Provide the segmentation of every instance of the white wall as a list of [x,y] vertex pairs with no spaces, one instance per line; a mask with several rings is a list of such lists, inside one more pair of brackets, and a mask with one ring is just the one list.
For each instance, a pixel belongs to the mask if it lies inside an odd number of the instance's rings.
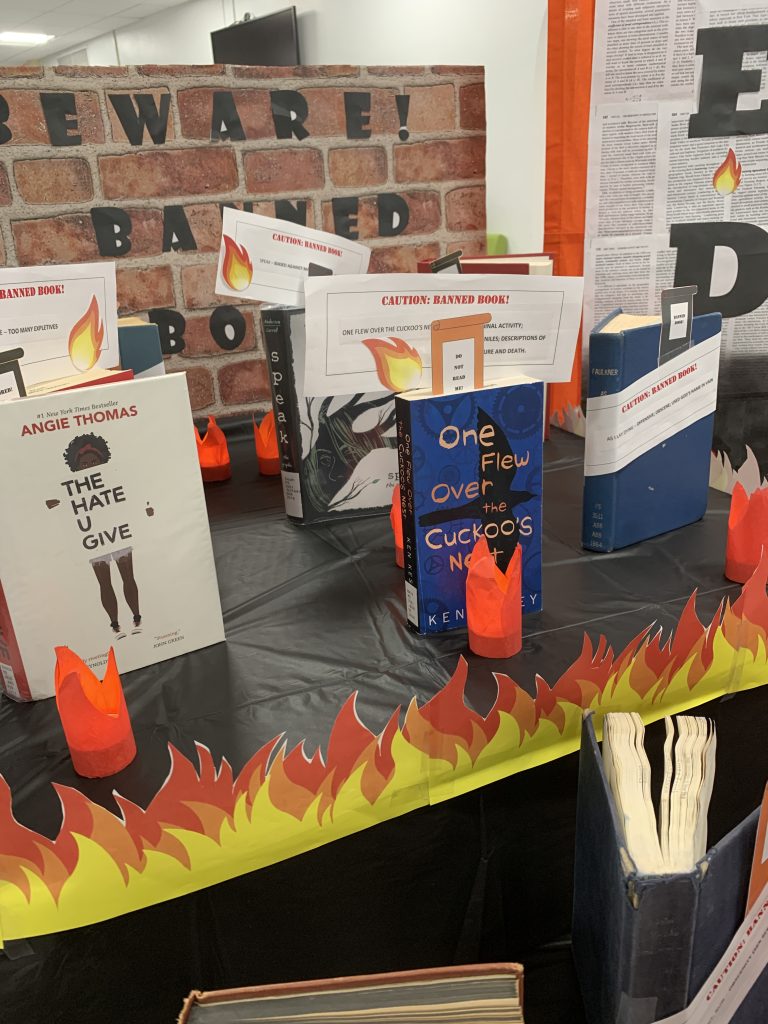
[[[541,248],[543,232],[547,0],[296,0],[302,63],[309,64],[338,63],[362,64],[485,64],[488,143],[488,230],[506,234],[513,250],[525,251]],[[212,60],[209,33],[243,16],[246,11],[257,17],[283,7],[282,0],[195,0],[88,43],[89,64],[208,63]]]

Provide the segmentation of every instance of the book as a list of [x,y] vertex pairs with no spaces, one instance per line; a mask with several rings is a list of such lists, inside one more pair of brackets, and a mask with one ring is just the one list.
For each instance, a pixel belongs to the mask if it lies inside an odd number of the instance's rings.
[[[493,274],[554,275],[554,261],[551,254],[541,253],[528,253],[524,254],[485,255],[470,257],[460,256],[457,261],[461,272],[470,274]],[[438,261],[420,260],[417,265],[418,272],[425,273],[435,272],[434,264]]]
[[275,1024],[391,1024],[424,1021],[437,1024],[523,1024],[523,967],[510,963],[492,963],[465,967],[443,967],[424,970],[347,977],[208,992],[192,992],[184,1004],[178,1024],[232,1024],[260,1021]]
[[138,317],[124,317],[118,319],[118,342],[121,368],[132,370],[136,378],[141,378],[165,375],[165,369],[158,328],[156,324],[145,321]]
[[603,720],[603,766],[617,811],[627,849],[639,871],[645,874],[665,874],[691,871],[706,852],[707,816],[714,781],[716,738],[713,724],[706,718],[691,716],[665,717],[664,769],[659,801],[658,816],[652,800],[651,767],[643,745],[645,729],[641,717],[635,713],[608,713]]
[[389,511],[394,487],[397,483],[397,460],[394,395],[386,393],[365,393],[328,397],[309,397],[304,395],[304,375],[306,336],[304,308],[268,305],[261,309],[281,463],[281,474],[286,512],[293,521],[306,524]]
[[715,313],[692,317],[689,346],[667,361],[662,350],[662,324],[661,317],[628,315],[617,309],[596,326],[590,335],[582,542],[586,549],[609,552],[699,520],[706,512],[720,347],[721,315]]
[[91,370],[61,378],[37,383],[30,386],[27,392],[28,397],[33,397],[63,391],[67,391],[99,385],[117,383],[133,379],[134,375],[132,370],[114,369],[105,369],[94,366]]
[[112,646],[121,674],[224,640],[216,575],[185,374],[162,376],[28,398],[0,405],[0,477],[5,484],[0,502],[0,668],[4,693],[18,700],[38,699],[54,694],[55,646],[68,646],[100,675]]
[[522,582],[523,613],[538,611],[542,608],[541,570],[543,383],[522,376],[476,389],[436,396],[428,389],[396,395],[404,542],[406,605],[409,626],[418,633],[438,632],[466,626],[465,592],[467,563],[476,542],[484,533],[501,570],[505,571],[517,543],[521,544],[523,565]]
[[[744,919],[759,810],[753,812],[729,834],[698,858],[691,870],[679,871],[667,865],[660,874],[644,872],[633,857],[634,844],[628,843],[622,813],[614,798],[611,782],[597,742],[593,714],[588,711],[583,722],[578,784],[572,949],[589,1024],[651,1024],[683,1009],[709,978]],[[740,1024],[762,1024],[768,1017],[768,972],[764,972],[733,1019]]]

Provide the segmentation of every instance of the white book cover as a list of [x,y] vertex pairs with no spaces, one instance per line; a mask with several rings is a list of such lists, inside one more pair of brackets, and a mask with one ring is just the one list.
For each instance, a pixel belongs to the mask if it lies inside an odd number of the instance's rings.
[[117,383],[0,404],[0,480],[0,585],[23,667],[3,665],[1,682],[9,696],[24,700],[54,695],[55,646],[69,646],[101,677],[112,645],[121,674],[224,640],[224,632],[211,540],[185,375],[173,374],[163,377]]

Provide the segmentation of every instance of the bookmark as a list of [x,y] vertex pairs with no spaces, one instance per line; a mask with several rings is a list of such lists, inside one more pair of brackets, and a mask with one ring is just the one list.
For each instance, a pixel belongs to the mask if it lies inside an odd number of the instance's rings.
[[484,326],[492,320],[492,314],[485,313],[433,321],[431,327],[432,395],[441,395],[482,388],[484,383]]
[[693,313],[693,298],[697,291],[697,286],[681,286],[662,290],[661,295],[662,324],[658,366],[674,358],[690,347]]

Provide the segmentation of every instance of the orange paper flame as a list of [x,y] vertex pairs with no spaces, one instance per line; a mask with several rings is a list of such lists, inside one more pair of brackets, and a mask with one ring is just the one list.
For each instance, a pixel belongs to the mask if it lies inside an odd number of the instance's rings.
[[195,434],[198,451],[198,456],[204,482],[222,481],[231,478],[231,466],[226,437],[213,416],[209,416],[205,437],[201,439],[198,429],[195,426]]
[[101,321],[99,306],[95,295],[94,295],[85,314],[76,322],[70,332],[68,346],[69,355],[72,363],[79,372],[84,372],[91,369],[96,363],[101,353],[104,334],[104,327]]
[[136,755],[135,743],[112,647],[109,653],[105,677],[101,682],[79,656],[66,647],[56,647],[55,685],[56,701],[75,770],[82,776],[100,778],[114,774],[129,764]]
[[262,419],[258,426],[253,418],[254,437],[260,473],[264,475],[277,475],[281,470],[274,411],[270,410]]
[[402,339],[394,337],[388,340],[373,338],[367,339],[362,342],[374,356],[378,378],[383,387],[392,392],[401,392],[418,387],[421,381],[422,363],[420,354]]
[[733,149],[729,148],[726,158],[713,174],[712,183],[716,191],[722,195],[732,194],[740,185],[742,173],[742,165],[737,160]]
[[252,263],[245,247],[237,243],[225,233],[222,237],[224,248],[224,256],[222,264],[222,277],[229,288],[236,291],[241,291],[245,289],[251,284],[253,273]]
[[505,573],[501,572],[488,546],[486,538],[482,537],[475,545],[470,559],[466,582],[466,606],[469,646],[474,653],[488,658],[508,658],[519,652],[522,646],[521,551],[520,544],[516,546]]
[[768,549],[768,486],[763,486],[749,495],[741,483],[737,482],[733,490],[729,516],[725,566],[725,576],[736,582],[745,583],[753,573],[760,560],[763,549]]
[[647,626],[617,655],[601,635],[596,644],[585,634],[580,654],[552,686],[539,675],[527,690],[506,674],[496,673],[497,695],[485,717],[466,704],[467,662],[461,658],[453,675],[437,694],[423,704],[413,697],[401,722],[401,709],[396,707],[382,730],[374,733],[358,718],[355,692],[342,705],[323,751],[308,752],[303,742],[289,749],[278,736],[263,745],[235,776],[226,759],[216,762],[207,747],[197,743],[197,766],[170,746],[170,770],[165,782],[144,809],[115,793],[120,814],[114,814],[72,788],[54,785],[63,807],[63,821],[55,840],[26,828],[14,818],[8,786],[0,777],[0,884],[0,912],[6,940],[85,924],[180,895],[302,852],[369,825],[485,784],[578,749],[583,710],[639,712],[647,723],[734,690],[764,685],[768,679],[768,551],[732,606],[723,601],[707,626],[700,621],[691,595],[671,636]]
[[401,499],[401,489],[398,483],[393,490],[392,503],[390,513],[390,521],[394,536],[395,556],[396,565],[401,568],[404,568],[403,525]]

